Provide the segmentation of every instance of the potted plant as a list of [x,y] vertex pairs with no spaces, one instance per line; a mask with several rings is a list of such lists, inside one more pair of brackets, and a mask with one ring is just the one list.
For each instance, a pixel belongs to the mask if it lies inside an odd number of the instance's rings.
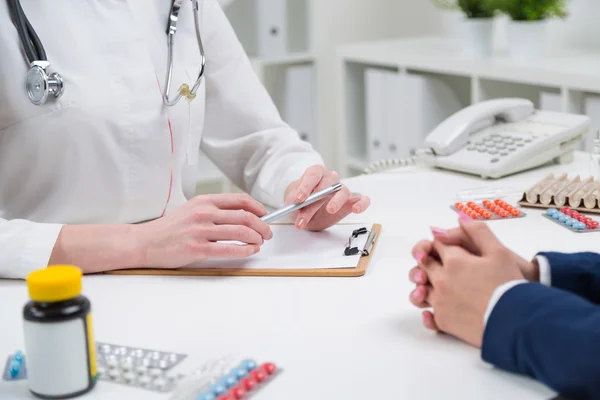
[[466,55],[477,58],[486,57],[492,54],[495,7],[490,4],[488,0],[433,0],[436,6],[443,9],[458,10],[463,14],[460,26],[460,40]]
[[487,0],[490,6],[499,12],[508,15],[511,20],[507,28],[508,38],[507,44],[509,52],[514,59],[523,60],[530,60],[541,57],[546,52],[546,31],[547,21],[553,18],[565,18],[567,15],[567,0]]

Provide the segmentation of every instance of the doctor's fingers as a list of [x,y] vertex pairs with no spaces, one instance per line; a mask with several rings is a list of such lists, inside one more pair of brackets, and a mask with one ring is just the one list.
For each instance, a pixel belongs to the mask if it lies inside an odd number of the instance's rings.
[[245,226],[257,232],[265,240],[270,240],[273,236],[270,226],[253,213],[242,210],[218,210],[210,212],[211,216],[210,221],[217,225],[230,225]]
[[222,258],[226,259],[235,258],[243,258],[252,256],[260,251],[260,246],[252,244],[241,244],[218,243],[210,242],[205,245],[203,252],[206,258],[211,259]]
[[344,185],[338,192],[334,194],[328,202],[326,209],[330,214],[334,214],[338,212],[351,198],[351,194],[348,188]]
[[321,182],[326,175],[327,171],[325,167],[320,165],[316,165],[308,168],[305,172],[300,179],[298,186],[296,190],[296,194],[293,198],[293,202],[301,202],[305,200],[315,189]]
[[[295,223],[298,229],[303,229],[312,219],[319,209],[323,207],[323,205],[327,203],[332,196],[326,198],[318,201],[306,207],[299,210],[296,218]],[[315,191],[319,191],[324,189],[334,183],[330,178],[326,178],[321,180],[319,184],[315,187],[311,188],[311,192]]]
[[211,241],[236,241],[249,244],[263,245],[264,241],[263,237],[256,231],[246,226],[240,225],[214,225],[206,231],[206,240]]
[[353,195],[349,198],[352,200],[356,198],[360,199],[355,203],[353,204],[352,211],[354,213],[359,214],[367,210],[371,204],[371,201],[369,197],[360,195]]
[[[222,210],[244,210],[261,217],[267,214],[265,207],[259,202],[247,194],[223,193],[225,194],[216,194],[207,196],[212,203],[218,208]],[[204,196],[198,196],[201,197],[206,197]]]

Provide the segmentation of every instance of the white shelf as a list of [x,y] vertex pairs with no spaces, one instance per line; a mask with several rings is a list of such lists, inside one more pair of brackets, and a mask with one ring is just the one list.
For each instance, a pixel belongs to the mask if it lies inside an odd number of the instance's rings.
[[339,48],[337,53],[340,67],[340,128],[338,134],[340,170],[347,176],[355,175],[356,171],[362,171],[361,167],[368,164],[366,153],[367,146],[364,73],[369,68],[381,68],[400,74],[413,74],[431,76],[444,81],[453,91],[464,106],[493,98],[508,97],[519,97],[531,99],[539,108],[541,93],[557,94],[560,99],[560,111],[585,114],[585,98],[600,95],[600,52],[564,50],[558,51],[542,59],[530,62],[516,62],[504,54],[496,54],[489,58],[476,60],[465,58],[462,54],[460,43],[452,39],[424,37],[416,38],[387,40],[346,45]]
[[299,53],[294,53],[286,54],[278,56],[264,57],[249,57],[253,65],[268,66],[282,66],[300,64],[305,64],[312,63],[316,60],[313,54],[306,52],[301,52]]
[[475,76],[479,78],[560,88],[564,86],[574,90],[600,92],[600,53],[566,50],[530,63],[517,63],[504,54],[498,54],[488,59],[474,60],[463,57],[458,42],[450,39],[436,38],[419,38],[383,41],[342,46],[337,53],[344,61],[437,73],[470,77]]

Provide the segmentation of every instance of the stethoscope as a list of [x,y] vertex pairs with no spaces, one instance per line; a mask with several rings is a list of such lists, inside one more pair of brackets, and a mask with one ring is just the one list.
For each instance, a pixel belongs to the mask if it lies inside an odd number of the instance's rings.
[[[30,67],[26,79],[26,91],[31,102],[36,105],[44,105],[48,98],[58,99],[64,92],[64,81],[58,72],[48,73],[51,65],[47,58],[45,50],[38,36],[25,15],[19,0],[8,0],[9,7]],[[195,28],[200,54],[200,70],[194,85],[190,88],[188,84],[182,84],[174,98],[170,97],[172,75],[173,69],[173,57],[174,37],[176,33],[180,9],[184,0],[173,0],[167,28],[168,42],[168,63],[166,83],[163,99],[163,103],[168,106],[175,106],[183,96],[190,102],[194,99],[203,77],[205,66],[205,59],[203,46],[200,33],[199,9],[198,0],[191,0],[194,14]]]

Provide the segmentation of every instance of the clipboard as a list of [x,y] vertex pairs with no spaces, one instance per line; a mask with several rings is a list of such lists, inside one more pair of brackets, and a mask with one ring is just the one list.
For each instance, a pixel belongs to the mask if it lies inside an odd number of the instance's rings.
[[356,231],[353,231],[345,250],[340,248],[340,251],[349,252],[359,251],[361,255],[356,266],[349,268],[298,269],[270,269],[218,268],[202,268],[184,267],[177,269],[153,269],[149,268],[120,270],[104,272],[104,274],[117,275],[180,276],[235,276],[288,277],[359,277],[365,275],[373,256],[378,242],[381,235],[382,228],[381,224],[373,224],[370,229],[366,229],[367,239],[363,248],[352,247],[352,240]]

